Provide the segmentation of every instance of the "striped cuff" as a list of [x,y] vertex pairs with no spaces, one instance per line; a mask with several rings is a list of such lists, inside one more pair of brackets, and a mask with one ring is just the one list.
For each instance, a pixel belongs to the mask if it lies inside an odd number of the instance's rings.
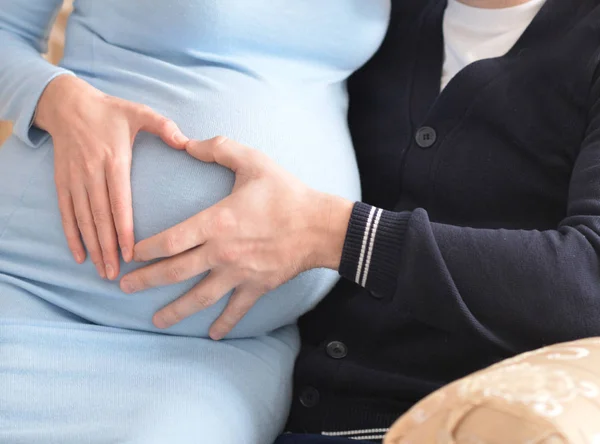
[[408,223],[411,213],[407,212],[397,213],[383,210],[357,201],[354,206],[350,220],[345,242],[339,271],[341,275],[374,292],[383,295],[393,294],[395,290],[397,277],[399,272],[401,252]]

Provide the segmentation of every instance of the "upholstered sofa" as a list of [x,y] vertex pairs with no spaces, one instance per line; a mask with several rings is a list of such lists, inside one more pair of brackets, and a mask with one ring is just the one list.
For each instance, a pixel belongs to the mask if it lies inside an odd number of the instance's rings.
[[[453,444],[558,444],[572,443],[600,444],[600,338],[592,338],[570,343],[556,345],[524,354],[500,363],[450,384],[426,398],[398,420],[389,431],[385,439],[385,444],[416,444],[420,443]],[[56,63],[62,55],[62,44],[64,40],[64,28],[71,6],[71,0],[67,0],[51,34],[48,59]],[[0,122],[0,146],[10,133],[9,122]]]

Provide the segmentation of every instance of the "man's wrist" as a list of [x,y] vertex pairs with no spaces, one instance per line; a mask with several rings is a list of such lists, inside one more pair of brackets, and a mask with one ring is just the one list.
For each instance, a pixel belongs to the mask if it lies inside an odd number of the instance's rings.
[[314,228],[313,232],[315,241],[313,246],[315,252],[312,267],[319,268],[326,268],[338,270],[341,260],[346,235],[353,206],[353,202],[338,196],[320,193],[314,214],[315,220]]

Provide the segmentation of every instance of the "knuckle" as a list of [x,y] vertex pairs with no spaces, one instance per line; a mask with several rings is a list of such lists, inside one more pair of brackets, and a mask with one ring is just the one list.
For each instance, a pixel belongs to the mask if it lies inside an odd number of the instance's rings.
[[87,159],[83,161],[82,162],[81,168],[85,175],[89,177],[89,176],[93,175],[97,170],[98,172],[98,167],[97,162],[91,159]]
[[210,296],[203,292],[199,291],[193,294],[193,298],[195,306],[199,308],[205,308],[213,305],[216,301],[216,299]]
[[109,154],[108,161],[108,167],[111,172],[118,170],[124,167],[128,167],[130,163],[130,155],[126,152],[113,152]]
[[232,210],[227,208],[224,208],[218,211],[213,220],[215,230],[218,235],[222,235],[232,231],[235,231],[237,226],[237,220]]
[[181,268],[177,266],[170,266],[166,271],[166,278],[169,283],[174,283],[179,282],[182,280],[183,272],[182,268]]
[[264,294],[274,290],[275,289],[280,285],[280,281],[278,278],[274,277],[270,277],[270,278],[265,279],[260,287],[260,291]]
[[93,221],[90,218],[86,217],[82,217],[77,219],[77,225],[79,229],[82,233],[90,233],[94,231],[95,231],[95,225]]
[[72,218],[65,215],[61,215],[61,221],[64,229],[67,234],[67,237],[72,236],[70,237],[74,236],[77,231],[77,225],[73,219]]
[[70,186],[73,182],[81,182],[83,178],[81,173],[85,173],[85,172],[82,166],[81,168],[79,162],[71,162],[66,169],[69,183]]
[[126,106],[127,102],[127,101],[112,95],[102,93],[101,100],[107,105],[111,107],[115,107],[120,108]]
[[175,125],[173,121],[163,116],[161,116],[158,121],[158,127],[160,131],[166,133],[172,130],[173,130],[174,126]]
[[145,104],[134,104],[134,106],[138,113],[143,116],[148,115],[153,113],[153,109],[149,106]]
[[116,252],[117,248],[116,242],[114,242],[112,238],[108,238],[110,239],[105,239],[101,240],[100,245],[101,252],[104,258],[109,258]]
[[244,267],[238,271],[236,275],[239,280],[242,281],[248,281],[252,277],[254,273],[253,272],[250,268]]
[[97,225],[101,225],[106,224],[110,222],[110,216],[104,210],[98,209],[92,209],[92,217],[94,221]]
[[118,196],[111,196],[110,200],[111,206],[113,213],[118,214],[122,214],[126,212],[127,206],[125,203],[124,199]]
[[219,135],[211,139],[212,145],[213,148],[216,149],[222,146],[226,143],[227,143],[229,139],[225,136]]
[[240,255],[238,249],[232,246],[227,246],[219,249],[217,256],[219,263],[224,264],[232,264],[236,263],[239,259]]
[[162,242],[162,248],[164,252],[168,255],[172,255],[173,254],[177,251],[178,239],[176,235],[172,233],[165,236]]

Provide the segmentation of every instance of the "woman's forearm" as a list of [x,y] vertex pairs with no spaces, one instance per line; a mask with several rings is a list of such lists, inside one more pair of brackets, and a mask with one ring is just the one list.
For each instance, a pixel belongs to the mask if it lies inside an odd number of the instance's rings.
[[72,74],[67,70],[54,66],[42,58],[40,54],[45,51],[47,33],[58,10],[63,2],[59,0],[41,0],[34,2],[5,2],[0,10],[0,59],[2,67],[0,71],[0,120],[10,120],[14,122],[14,134],[30,146],[37,146],[45,139],[46,133],[31,126],[39,98],[50,81],[61,74]]

